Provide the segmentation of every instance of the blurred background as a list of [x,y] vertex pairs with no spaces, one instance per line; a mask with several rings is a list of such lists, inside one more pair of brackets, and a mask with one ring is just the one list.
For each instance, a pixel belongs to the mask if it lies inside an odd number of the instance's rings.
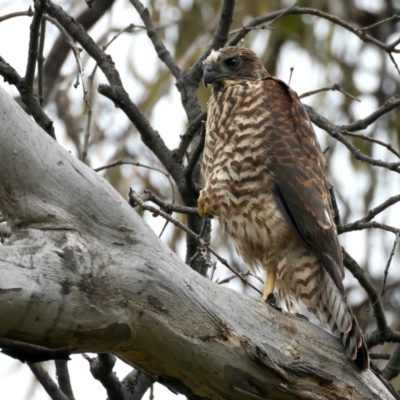
[[[325,91],[302,100],[336,125],[346,124],[366,117],[399,91],[399,75],[388,55],[376,46],[362,41],[344,28],[318,17],[309,15],[283,16],[266,29],[255,29],[248,33],[243,42],[258,54],[269,73],[288,83],[299,94],[337,83],[359,102],[336,91]],[[106,49],[113,59],[131,98],[152,123],[170,149],[176,148],[187,127],[187,121],[173,77],[157,56],[137,13],[128,0],[97,0],[90,11],[83,0],[59,1],[57,3],[85,26],[97,44],[105,45],[119,32],[130,25],[134,26],[123,33]],[[88,109],[83,99],[82,83],[74,87],[77,77],[76,61],[57,28],[48,22],[46,26],[44,81],[45,111],[54,122],[58,142],[79,159],[82,155],[82,145],[88,117]],[[355,221],[388,198],[400,193],[400,182],[398,174],[356,160],[343,145],[316,127],[318,138],[326,156],[329,179],[334,186],[343,224]],[[190,68],[203,53],[217,27],[221,0],[153,0],[142,2],[148,7],[158,33],[182,70]],[[97,70],[94,76],[92,99],[92,123],[86,163],[95,169],[119,159],[127,159],[164,170],[158,160],[142,142],[137,131],[122,111],[96,92],[98,84],[107,82],[101,71]],[[379,293],[382,287],[383,272],[393,245],[394,234],[379,230],[364,230],[340,235],[340,242],[369,276]],[[358,28],[367,27],[400,12],[400,0],[299,0],[296,6],[314,8],[332,14]],[[124,165],[99,172],[127,199],[130,186],[140,195],[146,188],[167,201],[172,201],[172,189],[168,179],[161,173],[147,168]],[[26,365],[0,354],[0,391],[3,400],[44,400],[49,398]],[[0,55],[23,76],[26,66],[31,18],[26,15],[0,22]],[[70,363],[70,372],[76,399],[106,398],[106,391],[90,375],[88,362],[77,354]],[[253,19],[293,5],[293,0],[237,0],[232,31],[241,27]],[[399,252],[397,248],[389,273],[383,304],[389,324],[394,330],[400,330],[400,281]],[[364,332],[371,332],[376,326],[367,295],[348,271],[344,282],[348,299]],[[395,109],[360,133],[388,143],[398,150],[400,138],[400,110]],[[248,270],[218,226],[213,221],[211,246],[239,272]],[[215,267],[210,269],[209,274],[215,282],[228,281],[223,285],[255,297],[261,296],[237,279],[228,279],[232,274],[212,257]],[[386,148],[359,138],[348,138],[364,153],[382,161],[399,162],[398,158]],[[369,34],[386,44],[400,37],[400,23],[394,19],[367,30]],[[185,234],[169,224],[161,237],[184,260],[186,251]],[[0,16],[19,11],[26,11],[34,2],[25,0],[0,0]],[[395,205],[377,216],[376,221],[400,228],[400,205]],[[169,399],[183,398],[156,384],[152,395],[148,392],[144,398]],[[165,221],[139,210],[158,235],[162,231]],[[95,66],[93,60],[82,50],[85,85]],[[200,83],[198,95],[204,109],[211,92]],[[119,361],[115,370],[121,379],[132,369]],[[18,100],[18,90],[1,81],[2,86]],[[391,354],[393,345],[384,345],[372,351]],[[262,288],[262,283],[255,277],[248,277],[254,286]],[[43,363],[54,377],[53,362]],[[185,222],[185,215],[174,214],[175,218]],[[400,389],[400,380],[398,376],[393,383]],[[377,363],[383,368],[386,361]],[[400,64],[400,56],[393,56]],[[261,270],[258,277],[265,279]]]

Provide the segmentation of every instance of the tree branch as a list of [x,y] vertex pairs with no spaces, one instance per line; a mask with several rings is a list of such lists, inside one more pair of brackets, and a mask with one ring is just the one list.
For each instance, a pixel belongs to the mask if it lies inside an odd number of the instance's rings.
[[400,373],[400,344],[398,344],[395,349],[389,360],[389,361],[385,367],[382,371],[382,372],[386,379],[391,380],[398,376]]
[[84,358],[89,362],[90,366],[90,370],[92,374],[95,379],[100,381],[104,388],[106,389],[108,398],[110,400],[127,400],[125,394],[124,389],[121,383],[114,372],[112,371],[115,364],[116,360],[115,356],[109,353],[99,354],[98,357],[93,359],[84,354]]
[[54,129],[53,122],[47,115],[43,110],[41,106],[37,95],[33,92],[32,88],[27,87],[25,81],[11,65],[9,65],[0,55],[0,75],[3,75],[4,81],[15,86],[19,92],[22,100],[35,120],[43,129],[46,132],[54,139],[56,139]]
[[400,174],[400,163],[394,163],[384,162],[380,160],[377,160],[364,154],[351,143],[346,139],[342,133],[342,130],[347,129],[348,126],[339,127],[333,124],[325,118],[319,114],[311,107],[307,105],[304,105],[309,115],[312,122],[320,128],[326,131],[329,135],[333,137],[346,146],[356,159],[366,162],[372,165],[377,166],[383,167],[396,172]]
[[230,46],[236,45],[243,39],[252,28],[269,21],[273,20],[278,16],[282,14],[282,16],[295,15],[305,15],[303,14],[313,15],[330,21],[337,25],[341,26],[361,39],[364,43],[371,43],[389,53],[391,52],[400,53],[400,49],[396,49],[397,42],[395,41],[389,44],[384,43],[365,33],[363,29],[359,29],[354,27],[340,18],[316,9],[310,8],[304,8],[295,6],[287,10],[279,10],[264,16],[256,18],[248,23],[241,29],[239,31],[229,43]]
[[70,379],[68,368],[68,361],[64,360],[55,360],[56,372],[59,387],[62,392],[71,400],[75,400],[72,389]]
[[35,75],[35,71],[38,54],[39,45],[40,29],[42,19],[45,8],[45,0],[36,0],[34,3],[35,12],[32,21],[30,28],[30,37],[28,55],[28,59],[26,69],[25,77],[24,79],[26,87],[33,91],[33,84]]
[[157,33],[149,13],[148,9],[144,7],[140,0],[129,0],[136,9],[140,16],[146,28],[148,36],[152,42],[155,49],[160,60],[164,62],[171,72],[174,77],[178,80],[180,76],[181,72],[175,61],[165,46],[163,42]]
[[52,400],[70,400],[60,389],[47,372],[40,364],[36,363],[28,363],[29,368],[31,369],[37,379],[42,385],[45,390]]
[[[372,305],[373,312],[377,322],[377,332],[385,332],[388,328],[388,326],[386,318],[380,298],[377,292],[368,275],[346,251],[344,248],[342,248],[343,260],[344,265],[352,274],[357,280],[363,288],[367,293]],[[373,345],[367,341],[366,342],[369,348],[373,347]]]

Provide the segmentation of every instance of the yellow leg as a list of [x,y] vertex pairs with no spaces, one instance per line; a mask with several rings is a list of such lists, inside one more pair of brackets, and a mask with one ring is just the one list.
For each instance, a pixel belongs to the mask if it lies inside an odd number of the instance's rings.
[[263,295],[263,299],[266,300],[269,294],[274,294],[274,290],[276,278],[276,272],[277,270],[276,265],[268,265],[267,270],[267,274],[264,291]]
[[198,202],[198,211],[200,216],[203,217],[204,217],[212,211],[210,207],[205,203],[205,199],[203,197],[199,197]]

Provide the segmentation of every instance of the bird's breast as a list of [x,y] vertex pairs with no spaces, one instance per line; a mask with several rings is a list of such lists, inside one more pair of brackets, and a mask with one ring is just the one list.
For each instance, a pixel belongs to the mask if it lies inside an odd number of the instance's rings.
[[275,184],[274,177],[268,167],[271,161],[268,157],[268,130],[273,122],[268,110],[262,109],[262,98],[257,86],[250,90],[253,96],[241,92],[242,88],[227,88],[224,98],[212,98],[209,104],[206,137],[202,169],[206,183],[201,195],[218,218],[222,227],[232,239],[237,249],[242,255],[247,263],[254,264],[251,259],[259,253],[265,253],[266,248],[276,247],[276,243],[283,243],[290,232],[290,228],[273,198],[272,190]]

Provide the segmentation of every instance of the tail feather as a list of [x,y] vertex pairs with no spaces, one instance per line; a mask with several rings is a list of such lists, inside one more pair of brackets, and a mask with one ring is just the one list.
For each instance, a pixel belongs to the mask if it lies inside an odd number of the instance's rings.
[[345,300],[328,274],[324,273],[322,279],[322,285],[323,289],[320,294],[320,300],[317,307],[318,311],[314,313],[316,317],[326,324],[334,335],[340,338],[345,348],[347,357],[355,361],[362,371],[369,369],[369,359],[368,350],[362,335],[361,330],[351,310],[348,306]]

